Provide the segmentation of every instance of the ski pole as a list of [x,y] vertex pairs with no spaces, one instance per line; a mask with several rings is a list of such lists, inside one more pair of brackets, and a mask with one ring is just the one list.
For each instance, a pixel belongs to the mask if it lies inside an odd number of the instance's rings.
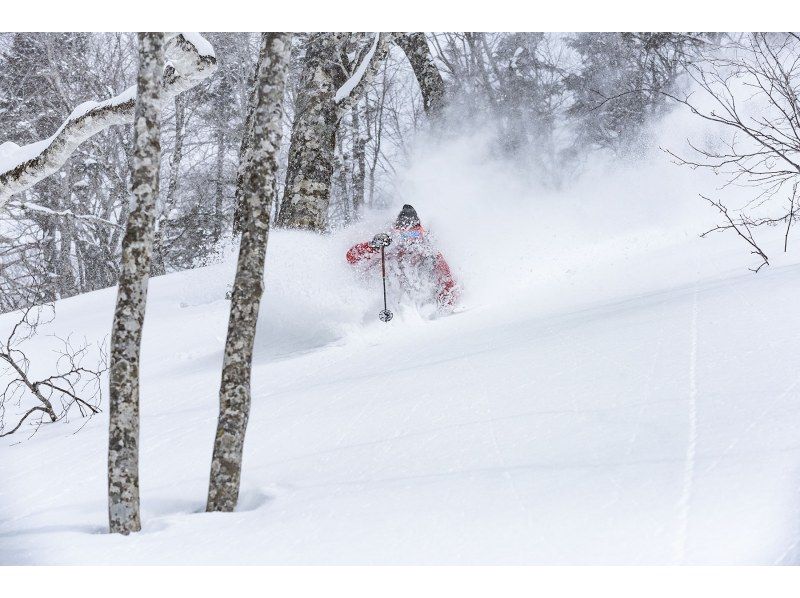
[[388,322],[392,319],[393,315],[391,311],[387,307],[386,279],[385,258],[385,246],[381,244],[381,257],[382,273],[383,291],[384,309],[379,314],[379,319],[384,322]]

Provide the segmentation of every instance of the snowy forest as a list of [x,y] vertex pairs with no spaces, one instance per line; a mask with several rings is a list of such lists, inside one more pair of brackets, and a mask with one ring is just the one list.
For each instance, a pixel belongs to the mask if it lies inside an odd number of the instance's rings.
[[800,564],[800,358],[795,350],[800,245],[794,236],[800,174],[800,36],[792,33],[621,32],[49,33],[0,34],[0,564]]

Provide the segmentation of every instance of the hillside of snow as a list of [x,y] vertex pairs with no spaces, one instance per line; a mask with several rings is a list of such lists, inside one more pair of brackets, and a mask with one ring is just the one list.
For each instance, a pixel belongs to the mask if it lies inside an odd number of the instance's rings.
[[[255,351],[252,411],[246,440],[240,506],[236,514],[204,513],[228,304],[224,297],[233,275],[232,255],[221,264],[151,279],[143,344],[140,461],[143,531],[128,537],[107,535],[106,470],[107,410],[92,419],[43,426],[31,439],[23,432],[0,441],[0,563],[525,564],[797,564],[800,560],[800,362],[797,346],[800,253],[776,254],[772,267],[752,275],[747,251],[734,236],[697,237],[716,216],[702,209],[683,171],[665,167],[618,172],[599,186],[591,177],[555,197],[526,188],[501,171],[487,172],[481,154],[460,147],[441,160],[424,160],[406,172],[398,203],[414,203],[465,289],[460,312],[431,320],[409,306],[391,304],[396,319],[381,324],[379,281],[360,282],[343,259],[349,245],[367,238],[394,213],[373,214],[368,221],[326,237],[276,230],[270,238],[266,288]],[[57,302],[57,318],[47,331],[101,341],[111,328],[114,288]],[[35,371],[48,371],[53,339],[42,333],[28,343]],[[0,334],[14,323],[15,314],[0,315]]]

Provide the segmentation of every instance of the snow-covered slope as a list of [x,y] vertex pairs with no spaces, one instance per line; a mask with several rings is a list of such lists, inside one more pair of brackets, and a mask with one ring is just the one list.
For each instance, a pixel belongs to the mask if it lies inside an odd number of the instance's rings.
[[[462,312],[433,320],[390,300],[396,319],[381,324],[379,281],[360,282],[343,259],[349,244],[370,238],[394,213],[374,214],[356,226],[327,237],[275,230],[270,238],[266,290],[256,343],[252,410],[246,443],[240,510],[233,514],[204,514],[228,304],[224,298],[236,262],[230,255],[219,265],[152,279],[144,334],[141,409],[142,532],[125,538],[106,534],[106,413],[85,421],[44,425],[30,441],[21,432],[0,442],[0,563],[800,563],[800,374],[799,329],[800,246],[782,255],[783,230],[763,239],[773,265],[754,276],[747,250],[735,236],[696,237],[717,218],[697,198],[698,191],[713,193],[720,180],[665,165],[662,156],[639,164],[592,168],[560,193],[539,189],[472,137],[423,151],[397,179],[397,204],[414,203],[464,287]],[[53,361],[51,332],[102,340],[110,330],[115,290],[109,289],[58,302],[56,321],[28,344],[33,370],[48,373]],[[0,316],[0,334],[9,329],[15,315]]]
[[[267,294],[257,342],[253,408],[246,446],[240,510],[233,514],[203,514],[216,412],[216,397],[228,306],[223,296],[232,272],[232,262],[152,280],[143,354],[141,465],[143,532],[127,537],[106,535],[105,467],[107,418],[101,414],[73,436],[81,421],[45,426],[30,440],[4,439],[0,448],[0,563],[796,563],[800,558],[800,443],[800,357],[797,350],[799,267],[790,263],[753,275],[741,266],[742,249],[734,242],[685,239],[644,252],[595,254],[557,285],[496,288],[493,302],[485,289],[465,296],[465,312],[430,321],[403,307],[389,325],[378,322],[374,289],[357,285],[342,262],[343,248],[356,235],[351,231],[328,238],[279,231],[271,239]],[[101,339],[109,328],[115,291],[110,289],[59,302],[53,331]],[[40,364],[47,359],[48,339],[42,335],[31,342]],[[682,271],[659,286],[645,271],[668,272]],[[469,280],[469,269],[456,262],[453,267]],[[0,318],[3,330],[12,322],[8,314]]]

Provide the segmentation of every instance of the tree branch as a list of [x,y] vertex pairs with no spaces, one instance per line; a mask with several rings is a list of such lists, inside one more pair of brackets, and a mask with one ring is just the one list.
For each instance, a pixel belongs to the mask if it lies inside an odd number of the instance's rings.
[[[114,125],[131,124],[134,118],[136,99],[136,86],[132,86],[117,96],[100,102],[90,101],[77,106],[69,117],[51,138],[21,147],[9,142],[0,145],[0,207],[6,204],[12,195],[25,190],[58,171],[80,144],[100,132]],[[197,34],[181,33],[170,36],[166,47],[167,61],[163,76],[164,102],[169,102],[177,95],[195,86],[214,72],[216,68],[216,59],[213,49],[203,37]]]
[[[21,343],[35,335],[39,326],[53,320],[41,319],[42,307],[33,307],[25,310],[4,344],[0,344],[0,359],[8,364],[9,369],[1,374],[11,374],[11,379],[0,394],[0,437],[11,435],[19,429],[25,421],[38,412],[42,414],[33,423],[36,430],[45,421],[55,422],[67,417],[73,406],[77,406],[82,417],[94,415],[100,412],[99,404],[102,397],[101,382],[103,374],[107,370],[106,357],[101,344],[97,369],[84,368],[81,363],[88,352],[89,346],[86,342],[76,348],[72,344],[69,337],[59,339],[63,344],[63,349],[57,351],[59,357],[55,365],[56,373],[45,378],[36,380],[29,375],[29,360],[19,347]],[[11,430],[5,431],[5,412],[9,402],[21,407],[26,396],[37,401],[20,418]]]
[[752,249],[751,254],[759,256],[763,261],[755,268],[748,268],[756,274],[763,266],[769,265],[769,258],[760,248],[753,237],[746,220],[741,220],[737,224],[730,216],[727,209],[721,202],[713,200],[703,195],[699,195],[704,199],[717,208],[727,221],[728,225],[717,226],[699,235],[703,238],[712,232],[724,230],[734,230]]
[[383,60],[386,56],[395,37],[396,33],[377,33],[373,45],[373,49],[367,53],[351,78],[346,81],[337,91],[334,100],[337,106],[338,114],[343,115],[362,96],[365,89],[371,82],[378,71]]

